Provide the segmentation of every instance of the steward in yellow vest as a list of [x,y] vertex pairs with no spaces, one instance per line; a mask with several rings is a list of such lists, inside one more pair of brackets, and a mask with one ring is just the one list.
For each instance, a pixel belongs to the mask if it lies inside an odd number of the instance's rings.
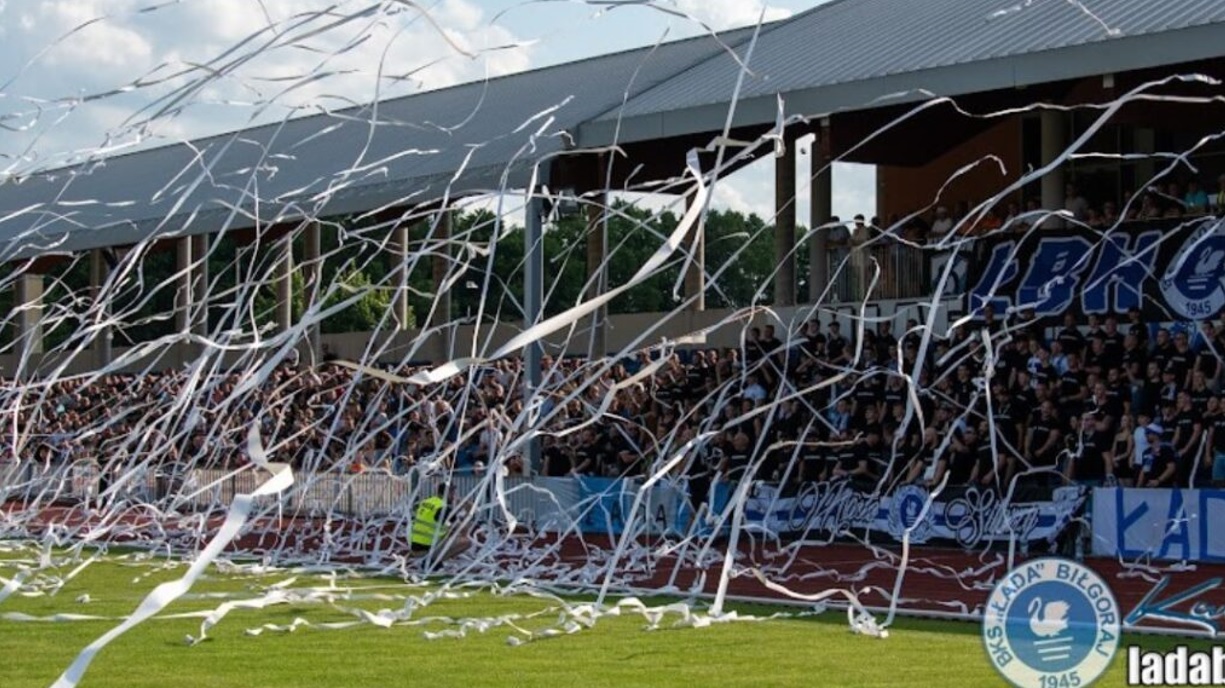
[[444,541],[448,540],[448,529],[445,524],[449,514],[448,502],[455,503],[456,495],[453,488],[443,484],[439,488],[436,494],[421,501],[416,509],[410,537],[410,549],[415,554],[431,554],[430,558],[435,564],[469,549],[472,541],[461,532],[449,538],[449,546],[442,550],[438,549]]
[[434,496],[423,500],[416,510],[411,536],[411,543],[415,549],[427,550],[445,537],[446,532],[440,520],[446,505],[441,496]]

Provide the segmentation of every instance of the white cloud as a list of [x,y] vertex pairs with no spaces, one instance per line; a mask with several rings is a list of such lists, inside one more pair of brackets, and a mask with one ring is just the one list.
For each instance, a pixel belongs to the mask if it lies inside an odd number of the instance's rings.
[[[66,163],[65,153],[101,145],[109,134],[131,142],[150,132],[167,137],[202,136],[253,124],[254,103],[272,103],[262,120],[280,119],[289,113],[386,98],[529,69],[533,53],[529,47],[503,49],[523,42],[509,30],[489,22],[480,6],[468,0],[443,0],[430,6],[428,17],[411,4],[374,4],[361,0],[186,0],[143,13],[144,0],[46,0],[18,11],[11,5],[0,5],[0,25],[10,29],[0,48],[0,84],[10,84],[0,96],[0,123],[11,127],[38,118],[33,128],[0,136],[0,173],[22,171],[58,160]],[[132,113],[160,98],[173,98],[190,86],[192,90],[165,117],[138,131],[114,131],[117,110]],[[37,143],[38,155],[16,160],[32,143]]]
[[693,18],[701,21],[716,30],[753,25],[763,18],[763,5],[764,7],[764,21],[772,21],[789,17],[793,13],[788,9],[764,4],[755,0],[674,0],[678,10]]

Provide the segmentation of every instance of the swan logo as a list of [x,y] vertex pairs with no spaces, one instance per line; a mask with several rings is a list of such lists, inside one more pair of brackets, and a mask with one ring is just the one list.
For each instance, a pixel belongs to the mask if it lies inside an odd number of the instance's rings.
[[895,538],[902,540],[906,530],[910,528],[910,543],[922,544],[931,538],[932,520],[929,512],[922,520],[918,519],[927,504],[929,496],[927,491],[922,488],[912,485],[902,487],[895,492],[890,503],[888,512],[890,532]]
[[1225,307],[1225,223],[1213,221],[1199,228],[1187,241],[1174,258],[1159,284],[1163,295],[1172,310],[1180,316],[1190,320],[1203,320],[1211,317]]
[[984,644],[992,664],[1010,683],[1021,688],[1079,688],[1091,684],[1108,668],[1118,648],[1121,629],[1121,618],[1117,602],[1105,581],[1093,570],[1076,562],[1055,558],[1030,560],[1008,573],[995,586],[984,610],[983,629]]

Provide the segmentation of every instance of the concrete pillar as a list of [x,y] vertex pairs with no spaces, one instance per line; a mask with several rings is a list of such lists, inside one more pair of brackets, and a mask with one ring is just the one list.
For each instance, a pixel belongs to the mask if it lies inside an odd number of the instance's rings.
[[796,161],[794,141],[788,141],[782,156],[775,156],[775,252],[777,267],[774,283],[774,306],[795,306],[796,286],[796,260],[794,250],[796,239]]
[[195,265],[191,275],[193,296],[192,303],[195,310],[191,317],[190,327],[192,334],[201,337],[207,336],[209,332],[208,314],[209,310],[209,283],[210,279],[208,263],[208,259],[210,248],[210,234],[200,234],[191,237],[191,255]]
[[[309,222],[304,230],[304,245],[302,270],[304,279],[304,300],[308,305],[318,303],[323,288],[321,284],[322,271],[321,258],[321,228],[318,222]],[[318,364],[322,359],[320,322],[316,318],[308,325],[306,334],[307,358],[306,362],[313,366]]]
[[[832,208],[832,168],[824,169],[830,162],[828,142],[828,129],[823,129],[812,141],[810,160],[811,171],[810,222],[813,228],[819,227],[830,221],[833,215]],[[823,229],[812,234],[809,243],[809,301],[815,304],[829,283],[828,229]]]
[[278,241],[274,247],[277,253],[275,274],[276,290],[276,304],[275,309],[277,332],[286,332],[292,327],[293,285],[294,262],[293,257],[293,235],[289,234]]
[[[1069,138],[1068,113],[1054,110],[1044,110],[1041,114],[1041,162],[1044,167],[1057,159],[1067,148],[1070,143]],[[1061,165],[1043,175],[1041,182],[1041,201],[1043,209],[1049,211],[1058,211],[1064,208],[1066,197],[1065,191],[1066,183],[1065,167]],[[1052,227],[1062,227],[1063,223],[1059,220],[1050,220]]]
[[[684,276],[684,295],[688,304],[687,309],[692,312],[701,312],[705,310],[705,236],[704,217],[691,228],[686,238],[686,244],[690,252],[690,256],[686,263],[686,272]],[[686,196],[686,213],[692,206],[694,198],[692,194]]]
[[[1143,190],[1152,182],[1157,170],[1156,159],[1152,156],[1156,151],[1156,132],[1153,128],[1137,127],[1133,130],[1133,149],[1136,153],[1148,156],[1137,160],[1134,165],[1135,175],[1134,187],[1131,191],[1142,195]],[[1129,199],[1123,198],[1124,203]],[[1118,209],[1122,213],[1122,206]]]
[[[15,340],[19,356],[26,360],[30,355],[43,353],[43,298],[44,286],[43,275],[28,272],[17,275],[14,285],[14,307],[17,311]],[[27,360],[24,368],[33,370],[34,362]]]
[[440,210],[434,235],[434,239],[438,247],[433,256],[432,263],[432,282],[436,300],[433,324],[442,328],[436,337],[438,343],[435,360],[441,362],[451,360],[454,329],[452,321],[452,300],[450,289],[446,284],[451,270],[451,257],[450,242],[454,212],[450,207]]
[[175,240],[176,256],[175,268],[177,275],[175,289],[175,331],[181,333],[189,331],[191,325],[193,292],[192,276],[194,269],[192,255],[192,239],[188,237],[183,237]]
[[[90,254],[90,292],[96,304],[101,300],[99,317],[103,323],[109,322],[109,305],[102,295],[102,288],[106,280],[109,269],[102,249],[93,249]],[[96,332],[93,344],[94,358],[94,365],[96,369],[102,369],[108,367],[112,361],[112,341],[113,333],[109,325],[103,324]]]
[[[539,168],[536,179],[537,187],[526,190],[525,206],[524,321],[524,329],[530,328],[543,320],[543,274],[545,263],[543,240],[544,199],[540,192],[550,183],[551,169],[546,163]],[[525,460],[525,473],[530,476],[542,470],[540,438],[536,425],[540,422],[537,394],[541,391],[543,379],[542,368],[543,348],[539,342],[533,342],[525,346],[524,361],[526,384],[524,396],[525,405],[528,415],[528,436]]]
[[408,263],[409,227],[403,224],[398,224],[392,231],[390,244],[392,259],[391,271],[393,278],[393,285],[392,314],[394,325],[397,331],[403,331],[409,328],[411,307],[408,286],[409,282]]
[[[592,198],[591,204],[586,207],[587,224],[586,229],[586,269],[588,289],[585,298],[589,300],[597,297],[608,289],[606,258],[607,239],[604,218],[607,199],[605,194],[601,193]],[[590,317],[591,336],[589,350],[589,355],[593,360],[607,355],[607,308],[603,307],[596,310]]]

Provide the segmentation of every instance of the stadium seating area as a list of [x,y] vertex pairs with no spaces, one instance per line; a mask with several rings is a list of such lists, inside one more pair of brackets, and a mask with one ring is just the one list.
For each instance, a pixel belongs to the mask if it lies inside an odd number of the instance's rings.
[[[547,475],[631,476],[654,470],[697,437],[701,438],[681,469],[699,489],[717,475],[737,480],[751,470],[755,479],[785,483],[847,479],[867,489],[909,483],[1002,486],[1030,466],[1058,470],[1025,477],[1032,482],[1072,481],[1162,487],[1225,482],[1225,323],[1201,323],[1198,330],[1150,327],[1133,311],[1122,326],[1112,317],[1045,328],[1022,316],[1007,323],[987,311],[979,321],[954,331],[950,339],[923,339],[915,321],[897,335],[887,322],[857,338],[836,322],[810,321],[785,342],[771,327],[751,328],[741,349],[678,351],[661,363],[647,354],[611,365],[574,359],[545,360],[543,465],[537,470]],[[315,369],[279,368],[253,393],[245,393],[239,375],[193,382],[187,373],[109,375],[88,384],[66,379],[43,386],[3,385],[9,408],[22,408],[14,434],[25,446],[4,448],[6,460],[18,453],[49,463],[99,460],[112,476],[146,462],[194,468],[229,468],[243,465],[247,427],[259,418],[264,437],[278,457],[304,469],[403,473],[417,461],[438,459],[459,471],[480,471],[494,462],[521,473],[522,362],[502,359],[433,387],[392,384],[335,364]]]

